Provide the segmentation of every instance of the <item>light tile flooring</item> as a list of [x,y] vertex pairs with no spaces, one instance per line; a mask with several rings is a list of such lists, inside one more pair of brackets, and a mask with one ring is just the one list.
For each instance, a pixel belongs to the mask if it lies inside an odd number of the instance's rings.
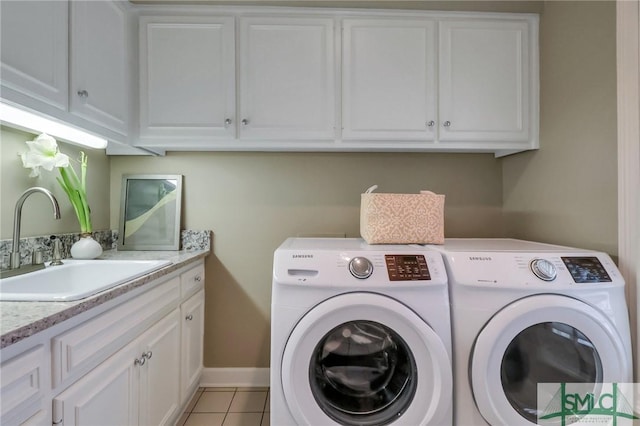
[[270,426],[270,405],[268,388],[235,388],[199,388],[175,426]]

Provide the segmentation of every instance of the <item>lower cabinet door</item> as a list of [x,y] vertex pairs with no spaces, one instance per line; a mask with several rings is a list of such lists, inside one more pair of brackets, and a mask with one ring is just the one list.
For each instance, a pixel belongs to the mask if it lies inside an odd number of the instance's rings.
[[182,391],[181,400],[184,403],[186,399],[190,397],[199,383],[203,368],[203,347],[204,325],[204,310],[205,302],[203,289],[182,304],[181,309],[182,333],[181,340],[182,358],[180,363],[182,369],[181,380],[182,382],[181,387]]
[[177,308],[143,334],[139,339],[143,351],[138,355],[145,358],[145,363],[140,370],[140,425],[162,425],[169,424],[175,420],[178,414],[180,393],[180,312]]
[[54,399],[53,404],[53,424],[98,426],[159,425],[171,424],[178,418],[180,386],[180,310],[176,308],[133,341],[105,361]]
[[139,372],[135,360],[139,358],[139,341],[133,341],[97,367],[58,396],[53,401],[53,424],[62,423],[66,425],[118,425],[122,426],[139,424],[138,420],[139,392]]

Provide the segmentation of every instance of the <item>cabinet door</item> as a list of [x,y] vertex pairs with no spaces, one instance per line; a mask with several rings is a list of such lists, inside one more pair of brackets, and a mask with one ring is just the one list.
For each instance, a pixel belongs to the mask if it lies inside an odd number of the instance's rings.
[[182,334],[181,383],[182,394],[181,401],[183,401],[191,395],[193,391],[198,385],[203,367],[203,347],[204,325],[204,290],[201,290],[181,305]]
[[2,81],[2,97],[26,106],[42,110],[52,109],[66,111],[68,103],[68,3],[64,1],[0,1],[1,31],[1,45],[0,50]]
[[128,105],[128,67],[129,31],[127,12],[123,5],[115,1],[75,1],[71,3],[71,44],[70,109],[73,114],[126,136],[129,112]]
[[143,334],[140,338],[142,351],[139,355],[147,360],[141,367],[141,374],[140,379],[141,393],[140,416],[139,425],[164,425],[177,418],[180,395],[180,312],[177,308]]
[[139,347],[138,341],[134,341],[119,351],[95,369],[74,384],[53,400],[53,424],[62,423],[69,425],[119,425],[123,426],[139,424],[138,420],[139,366],[134,363],[138,357]]
[[188,141],[191,145],[208,146],[210,139],[234,137],[235,95],[235,33],[233,17],[140,17],[140,139],[150,141],[155,146],[170,146],[179,150],[179,140]]
[[440,141],[470,141],[483,142],[518,141],[525,142],[529,140],[531,106],[529,33],[526,21],[513,22],[476,20],[461,20],[457,21],[445,21],[440,24]]
[[435,138],[436,111],[435,68],[435,25],[431,20],[393,19],[345,19],[343,23],[343,86],[342,135],[343,139],[431,140]]
[[41,344],[7,360],[3,358],[0,366],[0,424],[21,424],[25,422],[35,424],[47,414],[50,415],[49,402],[45,397],[51,387],[51,357],[48,348]]
[[335,139],[335,108],[334,27],[332,19],[295,17],[291,18],[248,17],[240,19],[240,139]]

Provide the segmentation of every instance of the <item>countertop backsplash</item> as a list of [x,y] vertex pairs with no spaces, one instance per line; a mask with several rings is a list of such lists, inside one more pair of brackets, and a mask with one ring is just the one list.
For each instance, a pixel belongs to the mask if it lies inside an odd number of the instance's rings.
[[[20,239],[20,248],[21,264],[27,264],[31,262],[31,253],[35,250],[41,250],[43,253],[43,259],[46,263],[51,260],[52,248],[49,235],[45,236],[27,237]],[[211,246],[211,239],[212,231],[208,230],[181,230],[181,250],[209,250]],[[117,250],[118,230],[106,230],[104,231],[93,231],[93,236],[102,246],[103,250]],[[70,258],[70,249],[74,242],[78,241],[80,237],[79,233],[55,234],[55,236],[62,241],[62,254],[63,258]],[[12,249],[12,239],[0,240],[0,266],[3,270],[9,266],[9,253]]]

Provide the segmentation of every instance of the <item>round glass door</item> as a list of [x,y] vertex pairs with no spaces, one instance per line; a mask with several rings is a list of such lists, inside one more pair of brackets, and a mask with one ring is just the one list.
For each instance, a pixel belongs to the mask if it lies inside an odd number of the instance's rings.
[[411,403],[415,394],[417,373],[415,360],[409,348],[402,338],[389,327],[373,321],[352,321],[340,325],[329,331],[317,345],[310,360],[309,377],[312,392],[318,404],[327,415],[338,423],[345,425],[385,425],[397,418],[398,413],[403,413]]
[[301,318],[292,331],[285,346],[281,361],[281,380],[284,399],[296,424],[332,426],[339,425],[370,425],[401,424],[414,425],[451,423],[452,395],[452,371],[449,353],[441,338],[427,323],[408,307],[389,297],[363,292],[355,292],[334,297],[315,306]]
[[566,296],[548,294],[531,296],[515,301],[494,315],[478,334],[470,358],[470,380],[477,408],[489,424],[538,424],[538,414],[546,407],[538,406],[538,383],[624,383],[629,381],[631,368],[622,338],[609,318],[586,303]]
[[507,347],[502,360],[500,374],[504,393],[511,406],[522,416],[533,423],[537,422],[539,413],[537,403],[537,384],[542,383],[602,383],[602,363],[593,343],[578,329],[570,325],[558,322],[545,322],[528,327],[517,335]]

